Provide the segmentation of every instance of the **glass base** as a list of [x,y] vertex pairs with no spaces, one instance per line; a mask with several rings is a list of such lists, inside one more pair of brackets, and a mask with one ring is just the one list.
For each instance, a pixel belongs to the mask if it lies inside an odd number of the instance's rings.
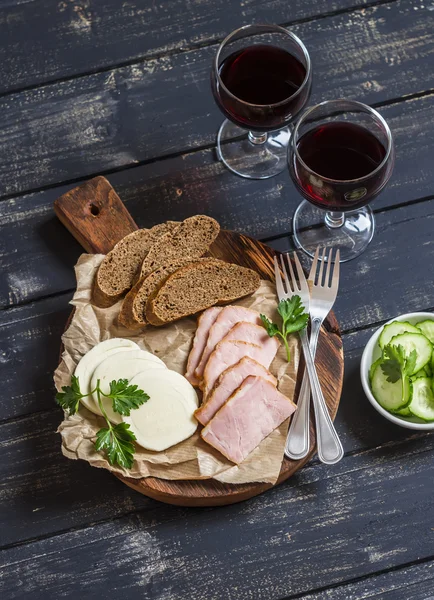
[[265,179],[275,176],[287,168],[287,150],[291,135],[289,127],[275,131],[261,134],[255,133],[254,135],[226,119],[222,124],[217,135],[217,148],[218,158],[233,172],[241,177],[253,179]]
[[355,211],[343,213],[327,213],[305,200],[297,207],[293,220],[293,234],[295,246],[310,256],[314,256],[317,246],[340,249],[340,262],[345,262],[353,259],[362,254],[373,238],[375,227],[374,216],[369,206]]

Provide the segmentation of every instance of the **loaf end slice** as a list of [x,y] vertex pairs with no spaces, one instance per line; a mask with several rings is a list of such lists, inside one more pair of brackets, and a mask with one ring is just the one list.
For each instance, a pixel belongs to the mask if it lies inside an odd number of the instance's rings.
[[105,257],[100,266],[94,279],[92,301],[98,306],[105,308],[113,305],[131,288],[144,260],[150,249],[158,238],[176,229],[180,225],[171,222],[157,225],[149,229],[140,229],[128,235],[118,242],[114,248]]
[[250,294],[257,290],[260,284],[260,277],[256,272],[250,269],[215,259],[192,263],[180,268],[167,278],[153,298],[147,303],[146,312],[146,318],[149,323],[160,326],[197,313],[215,305],[226,304]]

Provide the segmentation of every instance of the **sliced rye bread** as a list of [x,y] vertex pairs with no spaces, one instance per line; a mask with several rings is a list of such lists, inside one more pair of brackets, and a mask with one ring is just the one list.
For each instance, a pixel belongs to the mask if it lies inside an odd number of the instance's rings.
[[184,261],[176,262],[168,266],[160,267],[154,271],[145,278],[138,281],[128,293],[124,299],[118,318],[119,322],[129,329],[140,329],[148,324],[145,313],[147,301],[150,297],[168,277],[179,268],[191,262],[188,258]]
[[260,277],[256,272],[250,269],[215,259],[210,259],[192,263],[180,268],[168,277],[151,299],[147,302],[146,313],[146,320],[153,325],[159,326],[199,312],[215,305],[226,304],[253,293],[260,286]]
[[94,280],[92,299],[93,303],[100,307],[105,308],[113,305],[132,287],[143,262],[150,249],[160,237],[175,230],[179,227],[179,223],[167,222],[155,226],[150,229],[140,229],[128,235],[118,242],[113,249],[106,255],[99,268]]
[[186,219],[182,222],[176,230],[168,233],[155,242],[148,254],[143,262],[141,272],[140,278],[143,279],[158,268],[172,264],[176,261],[182,261],[186,259],[194,260],[204,255],[212,243],[216,238],[220,230],[220,226],[213,218],[203,215],[197,215]]

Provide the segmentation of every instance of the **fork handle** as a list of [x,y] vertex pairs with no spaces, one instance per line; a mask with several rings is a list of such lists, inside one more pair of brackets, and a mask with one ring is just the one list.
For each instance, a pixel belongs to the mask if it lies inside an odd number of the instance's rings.
[[328,464],[334,464],[340,461],[344,454],[342,446],[329,414],[321,388],[314,362],[311,352],[306,331],[302,329],[300,336],[311,386],[312,395],[316,424],[318,456],[321,462]]
[[[285,455],[289,458],[295,460],[299,460],[305,457],[309,453],[310,447],[310,403],[311,391],[308,374],[305,368],[296,411],[292,419],[286,440]],[[312,322],[310,340],[309,344],[313,359],[315,358],[319,333],[323,319],[316,318],[312,318]]]

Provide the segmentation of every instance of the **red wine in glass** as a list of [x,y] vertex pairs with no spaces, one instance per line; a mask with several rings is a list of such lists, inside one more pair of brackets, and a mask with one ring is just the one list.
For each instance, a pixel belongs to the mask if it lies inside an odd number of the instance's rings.
[[313,256],[318,246],[325,248],[335,248],[340,250],[340,263],[357,257],[366,249],[373,237],[375,229],[375,218],[369,203],[385,188],[392,174],[395,155],[392,135],[386,120],[374,109],[357,101],[341,99],[322,102],[307,110],[299,119],[294,128],[288,158],[291,178],[305,199],[300,203],[295,211],[292,222],[293,239],[296,247]]
[[390,175],[387,168],[378,169],[386,155],[386,148],[378,138],[365,127],[351,122],[337,121],[320,125],[303,134],[297,143],[298,156],[294,154],[291,166],[294,180],[305,198],[318,207],[331,211],[351,211],[366,205],[380,192]]
[[302,63],[293,55],[286,50],[272,45],[258,44],[237,51],[229,55],[220,65],[219,74],[222,82],[230,94],[221,87],[215,88],[215,97],[223,112],[233,121],[242,127],[253,128],[258,131],[267,130],[284,126],[304,105],[306,98],[296,94],[305,80],[306,70]]
[[256,24],[243,26],[229,34],[221,43],[212,64],[211,83],[213,94],[217,104],[226,117],[217,133],[217,155],[224,165],[237,175],[253,179],[264,179],[275,176],[286,168],[288,147],[291,137],[290,124],[306,104],[310,93],[312,77],[311,61],[307,50],[301,40],[285,28],[275,25]]

